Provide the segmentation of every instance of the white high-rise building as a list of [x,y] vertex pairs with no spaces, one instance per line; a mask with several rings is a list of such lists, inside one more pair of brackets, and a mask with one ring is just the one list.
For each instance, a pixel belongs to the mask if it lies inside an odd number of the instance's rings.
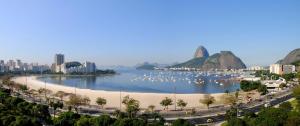
[[289,65],[275,64],[271,64],[270,67],[270,73],[273,73],[281,75],[283,74],[287,74],[295,72],[296,69],[294,65]]
[[15,60],[9,60],[7,64],[9,71],[14,71],[15,70],[16,62],[13,61]]
[[85,69],[86,74],[87,73],[91,73],[96,72],[96,67],[95,63],[89,62],[86,61],[83,65]]
[[21,60],[17,59],[16,62],[16,66],[15,67],[19,70],[23,70],[23,62],[22,64]]

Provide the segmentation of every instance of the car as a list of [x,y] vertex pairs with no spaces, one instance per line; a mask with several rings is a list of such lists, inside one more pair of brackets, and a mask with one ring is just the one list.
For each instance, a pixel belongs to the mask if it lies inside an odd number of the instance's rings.
[[207,123],[213,123],[214,122],[213,119],[209,118],[208,120],[207,118]]
[[272,105],[268,102],[264,104],[265,109],[266,108],[271,106]]

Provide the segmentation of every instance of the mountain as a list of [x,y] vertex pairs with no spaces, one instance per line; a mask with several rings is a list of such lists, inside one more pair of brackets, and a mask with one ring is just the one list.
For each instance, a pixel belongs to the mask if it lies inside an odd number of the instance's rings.
[[199,46],[196,51],[194,55],[194,58],[205,58],[205,59],[209,57],[209,54],[207,50],[204,46]]
[[145,62],[146,63],[140,64],[135,68],[138,70],[154,70],[157,66],[156,65]]
[[202,67],[203,70],[218,69],[242,69],[246,68],[246,66],[242,61],[241,59],[237,57],[230,51],[222,51],[219,53],[217,53],[209,57],[204,63]]
[[300,60],[300,48],[296,49],[292,51],[283,59],[278,61],[277,63],[284,64],[292,64],[296,65],[299,64]]
[[186,62],[171,66],[172,67],[179,68],[183,67],[192,68],[197,68],[205,70],[218,69],[242,69],[246,68],[246,66],[242,61],[241,59],[236,56],[230,51],[222,51],[219,53],[214,54],[211,56],[209,56],[208,52],[203,46],[199,46],[197,49],[193,59],[190,60]]
[[179,68],[183,67],[194,68],[201,68],[204,63],[206,59],[207,58],[201,57],[203,58],[194,58],[190,60],[183,63],[177,64],[172,66],[172,67]]

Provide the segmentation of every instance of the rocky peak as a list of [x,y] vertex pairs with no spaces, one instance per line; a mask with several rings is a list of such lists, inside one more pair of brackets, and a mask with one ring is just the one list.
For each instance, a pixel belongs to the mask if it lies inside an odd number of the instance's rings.
[[204,46],[199,46],[196,51],[194,55],[194,58],[208,58],[209,56],[209,54],[207,50]]

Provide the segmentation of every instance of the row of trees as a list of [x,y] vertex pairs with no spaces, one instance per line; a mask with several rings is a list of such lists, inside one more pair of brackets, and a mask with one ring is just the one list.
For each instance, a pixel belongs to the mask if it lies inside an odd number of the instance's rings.
[[[70,111],[65,112],[61,113],[57,116],[51,117],[49,113],[49,108],[47,105],[43,105],[32,103],[27,102],[20,98],[11,96],[12,91],[10,89],[0,88],[0,126],[40,126],[44,125],[65,126],[162,126],[165,124],[165,120],[159,114],[155,113],[139,115],[136,115],[136,112],[139,111],[139,103],[138,101],[127,96],[123,99],[123,103],[126,107],[126,112],[116,111],[115,114],[115,118],[108,115],[94,116],[81,115]],[[192,126],[189,122],[185,120],[180,119],[172,123],[173,126]],[[55,103],[62,101],[53,102],[55,101],[50,101],[50,106],[58,107],[61,106]],[[148,121],[150,118],[153,119],[151,122]],[[71,98],[77,100],[79,98]],[[83,101],[84,97],[81,97]],[[98,100],[102,102],[104,100]]]
[[259,81],[250,81],[242,80],[240,83],[240,87],[243,91],[247,91],[256,90],[256,89],[263,95],[265,95],[268,91],[266,85],[261,84],[261,82]]

